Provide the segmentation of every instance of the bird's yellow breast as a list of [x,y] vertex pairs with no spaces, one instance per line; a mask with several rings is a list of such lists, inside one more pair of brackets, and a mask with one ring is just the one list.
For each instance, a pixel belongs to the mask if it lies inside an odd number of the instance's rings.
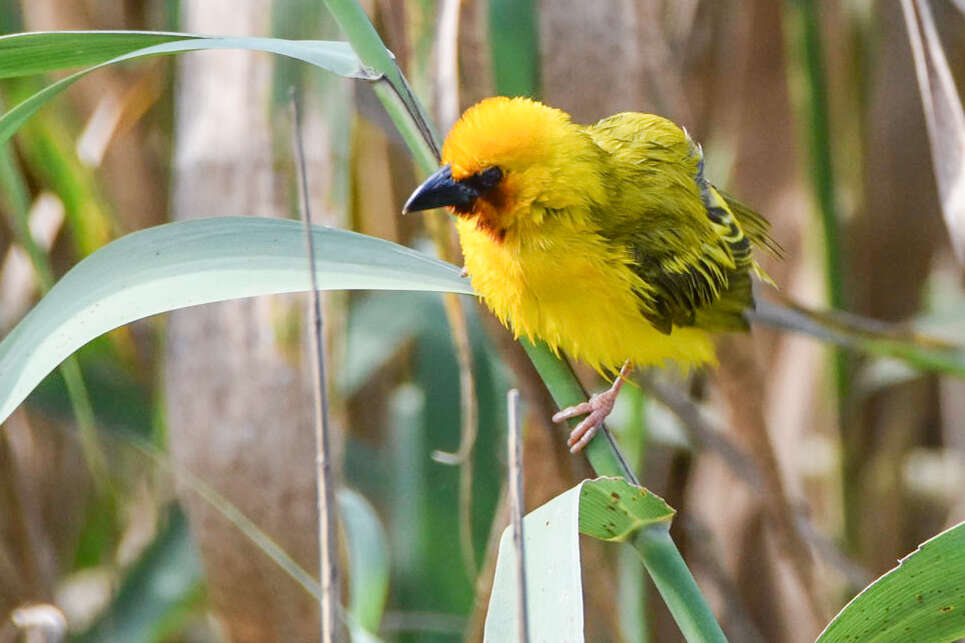
[[541,234],[511,233],[502,239],[496,239],[470,218],[460,218],[457,223],[467,271],[476,290],[493,313],[518,336],[541,339],[556,351],[561,350],[601,371],[617,371],[626,359],[639,366],[661,364],[671,359],[684,366],[692,366],[715,361],[712,340],[706,332],[697,328],[674,328],[670,335],[659,333],[641,313],[639,297],[648,287],[629,267],[630,258],[587,226],[584,218],[557,217],[542,224]]

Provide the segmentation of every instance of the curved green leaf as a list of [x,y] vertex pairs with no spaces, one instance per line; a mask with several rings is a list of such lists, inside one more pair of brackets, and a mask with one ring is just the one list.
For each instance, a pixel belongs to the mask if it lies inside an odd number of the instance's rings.
[[99,64],[135,50],[171,41],[194,37],[188,34],[156,32],[122,31],[39,31],[11,34],[0,36],[0,78],[21,77],[61,69],[67,69]]
[[[250,217],[224,217],[167,224],[126,235],[97,251],[71,269],[0,343],[0,422],[4,421],[46,375],[75,350],[101,334],[131,321],[166,311],[206,303],[260,295],[302,291],[310,288],[302,226],[296,221]],[[458,268],[396,244],[351,232],[315,226],[314,231],[316,272],[320,289],[414,290],[473,294],[467,280],[460,277]]]
[[[669,523],[675,512],[663,500],[651,493],[620,478],[605,478],[586,480],[526,515],[523,524],[530,636],[532,641],[584,641],[582,588],[579,533],[610,541],[622,541],[646,526],[658,525],[661,530]],[[507,527],[501,538],[493,587],[486,619],[484,641],[515,641],[517,629],[517,602],[516,555],[510,531]]]
[[[26,75],[52,69],[64,68],[100,61],[96,64],[57,81],[20,103],[0,117],[0,143],[9,139],[18,128],[42,106],[88,73],[105,66],[141,57],[213,49],[236,49],[260,51],[282,55],[302,61],[343,76],[371,80],[380,77],[361,63],[348,43],[335,41],[299,41],[270,38],[242,37],[219,37],[190,34],[139,32],[35,32],[0,37],[0,77]],[[124,52],[105,60],[106,55]]]
[[962,523],[921,544],[918,549],[901,560],[898,566],[882,576],[856,596],[831,622],[818,639],[818,643],[829,643],[841,641],[875,641],[881,643],[892,641],[953,641],[965,637],[965,523]]

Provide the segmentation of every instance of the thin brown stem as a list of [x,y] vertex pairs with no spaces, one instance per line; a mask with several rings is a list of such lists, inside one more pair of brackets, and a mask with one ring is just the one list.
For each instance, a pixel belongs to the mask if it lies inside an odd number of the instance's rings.
[[311,289],[311,306],[312,326],[311,341],[314,354],[315,415],[316,467],[317,500],[319,519],[318,529],[319,553],[321,642],[333,643],[337,640],[339,599],[337,595],[339,584],[335,518],[335,486],[329,439],[328,408],[321,305],[316,276],[306,167],[301,132],[301,117],[296,93],[292,87],[290,99],[292,118],[293,148],[298,174],[300,214],[304,225]]
[[519,643],[528,643],[528,611],[526,586],[525,553],[523,527],[524,504],[522,458],[522,443],[519,410],[519,390],[511,389],[507,395],[507,410],[509,423],[508,440],[509,497],[511,510],[512,532],[513,542],[516,554],[517,587],[518,639]]

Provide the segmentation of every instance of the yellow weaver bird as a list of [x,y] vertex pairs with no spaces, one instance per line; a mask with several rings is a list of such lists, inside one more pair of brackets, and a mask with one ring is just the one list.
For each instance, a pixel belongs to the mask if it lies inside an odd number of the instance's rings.
[[468,273],[473,286],[496,317],[517,335],[540,340],[603,373],[619,373],[610,389],[553,416],[556,422],[587,413],[569,437],[572,452],[583,449],[610,411],[629,367],[675,362],[687,367],[716,363],[711,331],[747,330],[744,310],[753,307],[751,272],[765,278],[751,254],[752,243],[778,253],[780,248],[769,238],[767,220],[712,186],[704,176],[702,150],[683,129],[661,116],[622,112],[585,127],[572,122],[568,114],[528,98],[489,98],[468,109],[448,134],[442,153],[443,166],[414,191],[404,208],[404,213],[447,206],[454,215]]

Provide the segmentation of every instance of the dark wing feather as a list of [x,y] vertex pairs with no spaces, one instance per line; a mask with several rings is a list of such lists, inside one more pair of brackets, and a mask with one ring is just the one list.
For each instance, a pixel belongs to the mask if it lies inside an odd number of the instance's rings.
[[708,209],[708,215],[718,233],[717,237],[694,252],[686,255],[671,252],[655,253],[653,248],[668,248],[670,244],[641,242],[632,245],[635,259],[634,271],[653,288],[641,297],[643,314],[661,332],[670,333],[674,326],[696,326],[710,330],[747,330],[748,324],[743,313],[753,305],[749,270],[753,264],[749,241],[728,211],[715,207]]
[[769,234],[770,224],[764,217],[723,190],[717,189],[717,191],[726,202],[733,213],[745,234],[752,244],[765,250],[778,257],[784,257],[784,250]]

